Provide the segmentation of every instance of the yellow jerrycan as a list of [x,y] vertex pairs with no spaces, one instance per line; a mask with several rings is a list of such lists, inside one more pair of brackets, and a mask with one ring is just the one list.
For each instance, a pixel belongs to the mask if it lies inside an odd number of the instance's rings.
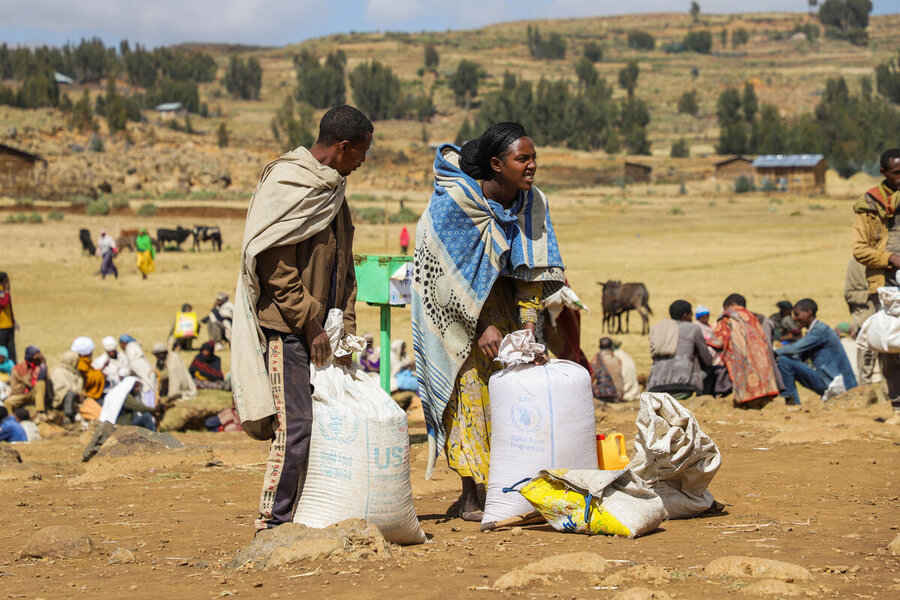
[[625,439],[625,435],[615,432],[608,435],[600,434],[596,436],[596,441],[599,465],[599,469],[604,470],[617,470],[625,468],[630,461],[626,454]]

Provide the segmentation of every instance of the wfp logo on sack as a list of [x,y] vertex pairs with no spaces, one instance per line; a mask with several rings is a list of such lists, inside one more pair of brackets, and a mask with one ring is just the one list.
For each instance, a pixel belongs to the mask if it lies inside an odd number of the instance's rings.
[[520,397],[517,401],[513,403],[510,409],[510,418],[516,429],[530,433],[535,433],[540,429],[542,422],[542,417],[532,398],[528,397]]
[[386,448],[374,447],[372,448],[374,464],[380,469],[397,468],[403,465],[403,446],[395,446]]
[[320,433],[325,440],[334,441],[344,444],[351,444],[356,438],[360,428],[360,416],[355,414],[347,415],[333,409],[327,405],[321,408],[321,418],[318,419]]

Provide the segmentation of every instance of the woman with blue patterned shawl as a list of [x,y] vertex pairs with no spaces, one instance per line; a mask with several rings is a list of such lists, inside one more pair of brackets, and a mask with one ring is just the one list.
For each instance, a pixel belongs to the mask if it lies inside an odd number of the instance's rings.
[[480,520],[483,512],[477,485],[486,483],[489,469],[491,417],[487,383],[491,374],[502,368],[495,360],[501,340],[507,333],[524,328],[534,330],[542,299],[560,288],[564,281],[564,268],[551,222],[546,197],[533,183],[537,167],[535,145],[520,124],[507,122],[491,125],[481,136],[459,148],[448,143],[437,149],[434,165],[434,193],[416,228],[415,266],[412,305],[412,328],[419,393],[422,399],[429,439],[429,462],[425,478],[430,478],[441,449],[446,454],[450,468],[461,476],[460,516],[467,520]]

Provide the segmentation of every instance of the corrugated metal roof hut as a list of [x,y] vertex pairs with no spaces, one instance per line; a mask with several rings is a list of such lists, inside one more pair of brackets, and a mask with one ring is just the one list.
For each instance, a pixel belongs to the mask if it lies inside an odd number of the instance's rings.
[[756,173],[756,182],[758,186],[765,186],[767,181],[772,183],[778,190],[799,193],[825,193],[825,174],[828,166],[822,154],[779,155],[760,155],[752,163]]
[[0,195],[18,195],[27,192],[34,182],[37,176],[35,169],[38,163],[42,163],[45,168],[48,162],[38,155],[8,146],[0,144]]
[[626,182],[647,183],[651,181],[652,170],[651,166],[639,163],[627,162],[624,163],[624,177]]
[[754,174],[752,159],[739,155],[725,159],[714,164],[715,168],[715,176],[717,180],[735,181],[742,176],[746,177],[753,182]]
[[184,117],[188,112],[181,102],[170,102],[168,103],[163,103],[156,106],[154,110],[156,110],[161,120],[170,120],[179,117]]

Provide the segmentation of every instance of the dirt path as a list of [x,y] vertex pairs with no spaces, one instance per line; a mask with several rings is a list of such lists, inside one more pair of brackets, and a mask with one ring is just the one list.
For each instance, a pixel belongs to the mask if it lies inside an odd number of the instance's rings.
[[[4,515],[7,541],[0,549],[0,598],[158,598],[161,591],[187,599],[234,595],[253,598],[289,598],[311,591],[338,597],[488,598],[516,594],[536,598],[611,598],[626,589],[641,587],[667,593],[671,598],[724,597],[757,597],[767,590],[779,598],[792,594],[828,598],[884,598],[900,596],[900,560],[883,550],[898,533],[900,429],[877,421],[890,413],[884,405],[868,405],[864,394],[827,408],[809,401],[800,410],[777,406],[755,413],[734,410],[708,398],[689,402],[705,430],[719,443],[724,463],[711,489],[727,507],[727,514],[713,518],[665,522],[659,532],[634,540],[561,534],[544,526],[480,534],[477,525],[445,517],[445,511],[457,497],[457,478],[443,466],[431,481],[423,481],[426,444],[415,443],[412,454],[414,498],[429,543],[404,548],[385,562],[311,562],[280,572],[230,571],[225,565],[237,550],[249,544],[266,448],[241,434],[178,433],[188,447],[140,457],[97,458],[85,467],[78,461],[85,435],[72,434],[17,447],[25,461],[20,468],[4,468],[0,477],[0,514]],[[606,574],[557,570],[518,590],[492,590],[497,577],[540,559],[572,552],[593,552],[612,562]],[[759,583],[752,579],[706,575],[703,568],[712,560],[730,555],[770,558],[798,565],[811,571],[811,580]],[[29,559],[18,556],[27,539],[39,528],[65,524],[77,526],[91,535],[94,551],[84,559]],[[620,430],[631,436],[637,407],[630,404],[599,413],[598,432]],[[120,547],[134,552],[135,563],[110,564],[110,555]]]

